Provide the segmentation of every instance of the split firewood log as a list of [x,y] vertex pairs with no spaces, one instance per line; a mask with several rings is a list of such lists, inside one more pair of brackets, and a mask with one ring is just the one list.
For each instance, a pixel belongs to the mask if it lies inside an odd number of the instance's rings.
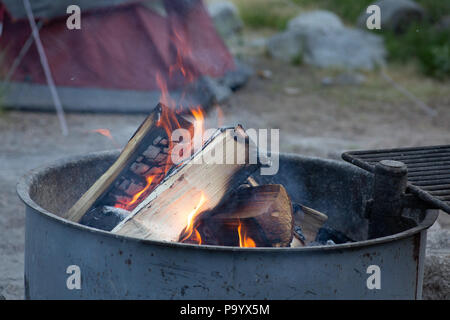
[[113,206],[132,211],[162,180],[173,164],[170,158],[170,150],[177,143],[170,141],[167,130],[180,127],[192,131],[192,123],[160,103],[143,122],[131,138],[115,162],[83,195],[62,217],[77,222],[81,221],[85,214],[91,211],[95,212],[105,206]]
[[238,186],[260,166],[256,163],[249,163],[250,140],[241,126],[231,129],[221,129],[190,159],[186,161],[168,176],[151,192],[147,198],[138,205],[127,218],[114,228],[112,232],[123,235],[147,239],[173,241],[178,241],[181,233],[186,227],[190,227],[196,216],[202,212],[210,210],[217,206],[228,194]]

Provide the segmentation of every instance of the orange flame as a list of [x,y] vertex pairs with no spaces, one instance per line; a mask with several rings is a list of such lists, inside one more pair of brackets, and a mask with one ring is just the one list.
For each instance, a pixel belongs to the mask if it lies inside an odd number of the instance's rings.
[[204,130],[205,132],[204,115],[201,106],[198,106],[190,110],[194,118],[193,125],[194,123],[194,136],[192,140],[191,139],[192,143],[191,148],[195,151],[196,151],[202,147],[204,141],[203,140]]
[[186,226],[182,233],[183,236],[180,238],[180,242],[182,242],[190,238],[195,231],[195,237],[191,240],[195,241],[199,244],[201,244],[202,243],[200,234],[197,229],[194,228],[194,224],[196,220],[196,217],[201,213],[199,209],[201,208],[203,204],[208,200],[202,191],[201,196],[199,201],[192,211],[189,213]]
[[197,229],[194,229],[195,235],[195,239],[198,243],[198,245],[201,245],[202,243],[202,239],[200,234]]
[[[174,100],[170,95],[169,89],[165,77],[160,73],[156,73],[156,82],[161,92],[160,102],[162,106],[161,115],[156,125],[164,130],[168,138],[168,154],[166,162],[161,167],[161,172],[152,172],[152,176],[146,176],[146,186],[137,193],[133,195],[132,199],[127,203],[117,203],[116,206],[129,210],[133,210],[136,205],[152,191],[152,186],[155,187],[174,165],[171,154],[173,149],[172,132],[177,129],[181,128],[178,114],[187,109],[189,109],[193,117],[193,132],[191,132],[191,154],[194,149],[203,145],[203,137],[205,130],[205,115],[201,105],[182,105],[187,104],[186,91],[183,91],[178,101]],[[168,71],[170,78],[176,74],[184,78],[184,84],[192,83],[196,78],[198,74],[197,70],[194,68],[192,51],[188,44],[188,39],[183,33],[172,28],[172,35],[171,39],[176,51],[176,58],[174,63],[170,65]],[[195,226],[198,218],[201,213],[200,209],[207,200],[206,196],[202,193],[199,201],[192,211],[188,215],[187,224],[180,236],[180,242],[187,240],[194,241],[195,243],[202,244],[202,239],[200,233]],[[221,110],[218,108],[218,115],[221,116]]]
[[195,80],[195,76],[194,71],[186,65],[188,60],[192,59],[192,51],[188,44],[188,40],[187,37],[181,35],[180,32],[173,28],[172,30],[173,34],[171,38],[172,42],[176,48],[177,54],[176,60],[175,64],[171,65],[169,68],[169,76],[172,77],[175,71],[180,71],[183,77],[187,83],[191,83]]
[[[163,128],[168,138],[168,150],[167,158],[164,163],[160,166],[158,171],[152,170],[152,175],[146,176],[146,184],[144,188],[135,194],[129,202],[125,203],[118,203],[114,206],[129,210],[133,210],[138,203],[146,196],[152,191],[152,182],[154,187],[166,176],[168,172],[174,164],[172,161],[171,153],[173,149],[173,142],[171,138],[172,132],[177,129],[182,127],[178,120],[176,113],[171,109],[165,105],[162,105],[160,117],[157,123],[157,126]],[[170,102],[170,97],[167,93],[166,100]],[[159,177],[158,181],[155,180],[156,177]],[[162,96],[164,96],[164,91],[162,91]],[[154,167],[155,170],[159,167]]]
[[256,247],[254,240],[247,236],[246,231],[247,230],[242,231],[242,224],[239,220],[238,232],[239,238],[239,247]]
[[152,176],[150,176],[146,177],[146,185],[142,190],[135,194],[129,202],[125,203],[116,203],[115,206],[116,207],[131,211],[130,210],[134,209],[134,205],[143,193],[145,193],[149,188],[154,178],[153,174]]
[[218,105],[216,105],[215,108],[216,108],[217,120],[217,127],[222,127],[224,123],[224,116],[222,108]]
[[[115,207],[120,207],[129,210],[133,210],[140,198],[146,196],[147,192],[151,192],[150,187],[153,181],[155,186],[160,181],[154,181],[155,176],[164,177],[174,164],[172,161],[171,153],[173,149],[173,142],[171,138],[173,131],[182,127],[178,119],[176,108],[177,108],[177,102],[171,98],[166,81],[160,73],[156,73],[156,81],[160,89],[161,93],[160,101],[161,105],[161,113],[156,126],[163,128],[168,139],[168,153],[166,162],[162,165],[162,169],[157,174],[153,170],[153,175],[146,177],[146,185],[142,190],[135,194],[130,202],[126,203],[117,203]],[[201,137],[203,136],[204,128],[204,115],[201,106],[199,105],[191,108],[194,119],[194,137],[197,135]],[[185,75],[185,70],[181,72]],[[184,93],[181,98],[184,99]]]
[[157,84],[160,89],[161,92],[160,103],[168,107],[173,110],[175,110],[176,106],[176,102],[170,97],[166,81],[165,80],[162,75],[158,72],[156,75],[156,80]]
[[202,130],[201,131],[200,133],[203,133],[204,131],[204,114],[202,109],[200,105],[199,105],[192,109],[191,112],[195,120],[195,125]]

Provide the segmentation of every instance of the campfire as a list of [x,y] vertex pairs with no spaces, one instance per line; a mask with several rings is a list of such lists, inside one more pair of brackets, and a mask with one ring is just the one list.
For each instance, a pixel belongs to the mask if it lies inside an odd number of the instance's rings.
[[177,101],[171,97],[167,82],[162,74],[156,73],[156,80],[161,92],[160,103],[143,122],[128,142],[117,160],[65,214],[67,219],[118,234],[146,239],[197,244],[248,247],[279,247],[302,246],[314,241],[317,232],[327,218],[324,214],[292,203],[286,190],[281,184],[259,184],[253,175],[262,166],[268,162],[259,152],[255,141],[247,133],[241,125],[227,128],[205,129],[205,113],[201,105],[195,105],[189,102],[189,85],[204,73],[198,60],[180,32],[174,29],[171,43],[175,49],[176,57],[174,64],[167,69],[168,78],[184,82],[186,90]]
[[[278,247],[303,246],[314,241],[318,230],[327,219],[326,215],[298,204],[293,204],[285,188],[279,184],[261,184],[252,176],[262,165],[255,142],[248,136],[242,126],[204,130],[204,113],[200,107],[194,108],[188,113],[179,111],[160,103],[144,121],[125,147],[117,160],[66,213],[66,218],[86,225],[137,238],[207,245],[250,247]],[[163,99],[167,104],[170,100],[163,90]]]
[[[166,0],[154,4],[128,3],[110,10],[83,13],[83,29],[61,33],[66,26],[60,16],[51,23],[43,15],[36,20],[28,14],[33,33],[6,14],[5,26],[17,24],[9,31],[10,45],[21,50],[34,40],[39,50],[26,55],[18,79],[28,88],[29,72],[33,73],[32,90],[47,80],[57,109],[67,104],[56,95],[60,88],[64,98],[86,90],[87,100],[95,93],[104,99],[98,110],[114,109],[121,112],[144,111],[147,115],[121,151],[98,152],[59,161],[30,172],[19,182],[17,190],[26,207],[24,276],[25,298],[90,299],[270,299],[400,299],[420,298],[423,286],[427,230],[437,218],[439,208],[450,212],[449,184],[450,146],[352,151],[342,155],[347,162],[278,153],[278,129],[270,133],[271,152],[267,152],[267,129],[256,130],[239,121],[225,125],[212,119],[211,106],[220,114],[219,102],[246,81],[245,68],[235,68],[232,56],[219,36],[201,1]],[[71,68],[54,66],[62,59],[52,59],[51,43],[56,41],[58,51],[71,58]],[[115,145],[114,132],[95,125],[90,132],[103,135]],[[73,49],[73,37],[87,43],[79,56],[63,48]],[[31,68],[38,52],[46,78],[39,79],[39,69]],[[120,31],[117,43],[95,40],[110,39],[113,30]],[[95,15],[108,25],[108,30],[99,31]],[[270,86],[266,69],[260,83],[264,89]],[[89,109],[99,102],[78,103],[70,102]],[[276,84],[291,82],[280,74]],[[35,105],[18,98],[21,105]],[[254,96],[254,89],[243,93]],[[13,35],[22,31],[16,42]],[[116,99],[126,97],[121,105]],[[246,111],[262,111],[257,107]],[[233,119],[243,115],[237,111]],[[257,93],[255,102],[263,97]],[[262,59],[257,65],[264,68]]]

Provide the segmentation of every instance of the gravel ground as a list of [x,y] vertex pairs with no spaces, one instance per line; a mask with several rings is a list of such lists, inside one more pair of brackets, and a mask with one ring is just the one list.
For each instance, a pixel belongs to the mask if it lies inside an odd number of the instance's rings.
[[[375,74],[366,75],[368,81],[362,86],[324,86],[320,83],[323,77],[333,75],[328,72],[302,67],[285,66],[262,58],[250,60],[256,70],[269,69],[273,75],[271,79],[253,77],[246,87],[236,93],[222,106],[226,123],[240,122],[247,128],[280,128],[280,150],[333,158],[338,158],[343,150],[366,148],[408,146],[450,143],[450,98],[447,84],[419,78],[409,69],[393,73],[394,79],[401,81],[420,98],[440,112],[439,118],[427,118],[418,108]],[[0,116],[0,295],[8,299],[23,299],[23,283],[24,251],[24,207],[16,196],[15,187],[18,178],[28,170],[62,157],[123,146],[145,116],[141,115],[116,115],[70,114],[66,117],[71,131],[68,137],[61,136],[56,116],[48,113],[14,112],[4,112]],[[443,279],[439,269],[444,265],[448,268],[450,253],[448,242],[435,241],[430,252],[436,252],[426,271],[426,283],[424,297],[448,299],[450,290],[447,279]],[[441,236],[450,229],[450,223],[443,217],[432,232]],[[115,142],[91,131],[100,128],[109,128],[114,136]]]
[[1,139],[0,154],[0,294],[9,299],[22,299],[24,294],[23,274],[24,262],[24,207],[16,195],[15,186],[17,181],[26,171],[56,159],[72,155],[95,151],[115,148],[115,144],[105,137],[89,131],[100,128],[114,128],[114,137],[122,146],[144,118],[144,116],[76,115],[68,115],[67,119],[70,129],[70,135],[66,137],[61,136],[56,116],[52,114],[40,113],[7,112],[0,116],[0,135]]

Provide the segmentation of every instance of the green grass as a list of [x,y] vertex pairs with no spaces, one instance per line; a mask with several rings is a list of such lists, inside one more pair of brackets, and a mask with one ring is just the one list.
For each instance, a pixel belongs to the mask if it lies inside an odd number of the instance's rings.
[[403,62],[413,59],[417,61],[422,72],[427,75],[440,79],[444,79],[450,77],[450,30],[439,30],[430,24],[426,24],[414,25],[407,29],[405,33],[399,36],[389,32],[382,33],[385,38],[386,47],[389,53],[390,61]]
[[300,53],[292,59],[291,63],[294,65],[302,65],[303,63],[303,54],[302,52]]
[[354,23],[367,6],[374,2],[373,0],[291,0],[296,4],[308,8],[319,8],[333,11],[338,15],[344,20],[349,23]]
[[268,28],[277,30],[281,30],[285,29],[288,21],[299,13],[300,8],[294,4],[289,0],[234,0],[234,2],[238,8],[242,19],[244,23],[247,27],[256,29],[263,28]]
[[[371,4],[375,2],[374,0],[291,0],[296,4],[303,7],[308,7],[321,8],[333,11],[337,14],[344,20],[349,23],[355,23],[360,14]],[[426,10],[427,14],[427,19],[432,22],[436,22],[443,16],[450,13],[450,1],[446,0],[414,0]]]

